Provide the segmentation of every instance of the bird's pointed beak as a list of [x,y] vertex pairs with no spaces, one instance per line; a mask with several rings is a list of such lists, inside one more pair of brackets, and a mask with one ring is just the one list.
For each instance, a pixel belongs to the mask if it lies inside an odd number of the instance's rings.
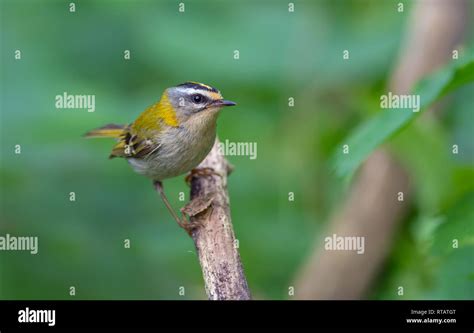
[[218,100],[212,103],[214,107],[215,106],[235,106],[236,104],[237,103],[227,100],[226,100],[220,99],[222,100]]

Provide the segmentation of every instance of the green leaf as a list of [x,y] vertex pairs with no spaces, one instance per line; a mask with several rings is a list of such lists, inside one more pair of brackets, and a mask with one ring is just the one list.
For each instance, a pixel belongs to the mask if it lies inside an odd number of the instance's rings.
[[454,251],[445,256],[435,271],[433,277],[432,288],[422,297],[429,299],[439,299],[472,300],[474,297],[473,264],[474,246],[465,246]]
[[453,207],[448,211],[445,222],[441,224],[435,232],[432,253],[436,255],[442,255],[458,249],[452,246],[454,244],[460,248],[464,246],[474,246],[474,227],[473,223],[474,219],[474,191],[468,194]]
[[433,273],[434,278],[432,290],[426,295],[430,298],[441,299],[472,299],[474,296],[474,267],[473,263],[474,253],[474,192],[471,192],[462,199],[447,212],[444,223],[440,224],[434,233],[433,242],[430,253],[435,258],[437,263]]
[[463,62],[456,60],[446,67],[423,80],[419,83],[413,93],[420,96],[420,112],[414,112],[409,108],[384,109],[374,117],[356,128],[341,144],[349,146],[349,153],[344,155],[342,147],[337,149],[332,158],[331,162],[335,169],[337,174],[342,177],[352,174],[357,168],[370,154],[374,150],[381,144],[406,126],[424,111],[433,103],[460,86],[474,81],[474,57],[470,57],[469,60]]
[[447,209],[466,194],[474,189],[474,168],[462,165],[455,160],[449,147],[451,138],[446,133],[442,123],[433,119],[420,119],[416,121],[390,141],[389,146],[391,151],[410,173],[410,178],[415,195],[412,199],[416,204],[419,215],[434,216]]

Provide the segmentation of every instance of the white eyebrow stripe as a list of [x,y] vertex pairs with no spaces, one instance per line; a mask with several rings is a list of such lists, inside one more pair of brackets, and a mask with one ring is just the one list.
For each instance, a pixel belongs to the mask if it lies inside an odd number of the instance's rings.
[[209,99],[213,99],[212,98],[211,92],[210,92],[206,90],[193,89],[195,88],[182,87],[184,88],[179,88],[180,91],[188,95],[197,94],[201,94],[209,98]]

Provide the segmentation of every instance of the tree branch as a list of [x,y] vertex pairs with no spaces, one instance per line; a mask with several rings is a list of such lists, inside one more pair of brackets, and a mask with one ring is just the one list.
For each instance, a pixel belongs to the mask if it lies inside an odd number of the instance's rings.
[[[381,264],[389,252],[392,239],[400,218],[406,210],[406,203],[410,191],[408,175],[404,170],[386,151],[379,149],[371,155],[363,166],[342,210],[332,219],[328,230],[324,236],[330,236],[334,234],[341,236],[358,236],[365,237],[365,251],[363,255],[350,251],[325,251],[323,246],[319,245],[297,278],[295,292],[295,299],[358,299],[364,296],[374,277],[378,272]],[[397,192],[403,192],[405,197],[403,203],[397,200]]]
[[183,213],[189,216],[191,224],[199,226],[191,234],[195,244],[203,274],[207,296],[211,300],[247,300],[251,298],[250,293],[241,262],[230,216],[229,199],[227,188],[227,177],[231,169],[230,165],[219,150],[219,142],[217,138],[214,146],[204,161],[196,169],[207,170],[212,169],[214,173],[210,173],[193,176],[191,183],[191,201],[182,209]]

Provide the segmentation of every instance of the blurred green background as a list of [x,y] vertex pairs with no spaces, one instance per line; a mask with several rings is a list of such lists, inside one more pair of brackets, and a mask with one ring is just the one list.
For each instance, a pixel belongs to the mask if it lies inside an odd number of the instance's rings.
[[[229,180],[232,216],[244,267],[252,293],[256,298],[286,299],[296,273],[311,251],[318,236],[349,190],[346,182],[335,175],[328,159],[353,128],[377,112],[380,98],[397,58],[410,10],[408,3],[404,13],[396,12],[397,1],[295,1],[295,12],[288,13],[288,1],[185,1],[185,13],[178,13],[178,1],[76,1],[76,13],[69,13],[69,1],[1,1],[1,188],[0,235],[39,236],[39,254],[15,251],[0,252],[0,299],[70,299],[69,286],[75,286],[78,299],[205,299],[202,277],[193,243],[170,217],[148,179],[134,174],[124,160],[107,160],[113,141],[82,139],[86,131],[108,123],[129,123],[158,99],[165,88],[190,80],[207,83],[220,89],[225,97],[238,103],[237,107],[222,113],[217,129],[221,140],[258,142],[258,159],[252,160],[245,156],[229,156],[236,168]],[[452,94],[448,112],[440,112],[440,122],[415,123],[389,142],[407,167],[415,183],[414,200],[385,267],[369,296],[374,299],[425,298],[474,298],[473,171],[474,153],[473,84]],[[55,108],[55,96],[66,91],[71,94],[95,94],[97,111]],[[190,196],[182,177],[166,181],[164,187],[175,208],[185,205],[177,199],[180,191]],[[453,228],[467,235],[462,249],[445,253],[437,242],[453,233]],[[454,142],[464,147],[455,158],[444,149]],[[396,285],[407,285],[405,297],[396,296]],[[344,49],[350,50],[350,62],[341,58]],[[131,60],[123,60],[124,50],[131,50]],[[288,97],[295,97],[295,107],[288,107]],[[124,249],[124,239],[131,239],[131,249]],[[22,60],[13,59],[17,49],[22,51]],[[69,201],[69,192],[76,192],[76,202]],[[295,201],[288,201],[288,192],[295,192]],[[16,144],[21,144],[21,154],[14,154]],[[187,294],[179,296],[179,287],[184,286]],[[240,59],[234,59],[234,50],[240,51]],[[473,46],[471,34],[466,46]]]

